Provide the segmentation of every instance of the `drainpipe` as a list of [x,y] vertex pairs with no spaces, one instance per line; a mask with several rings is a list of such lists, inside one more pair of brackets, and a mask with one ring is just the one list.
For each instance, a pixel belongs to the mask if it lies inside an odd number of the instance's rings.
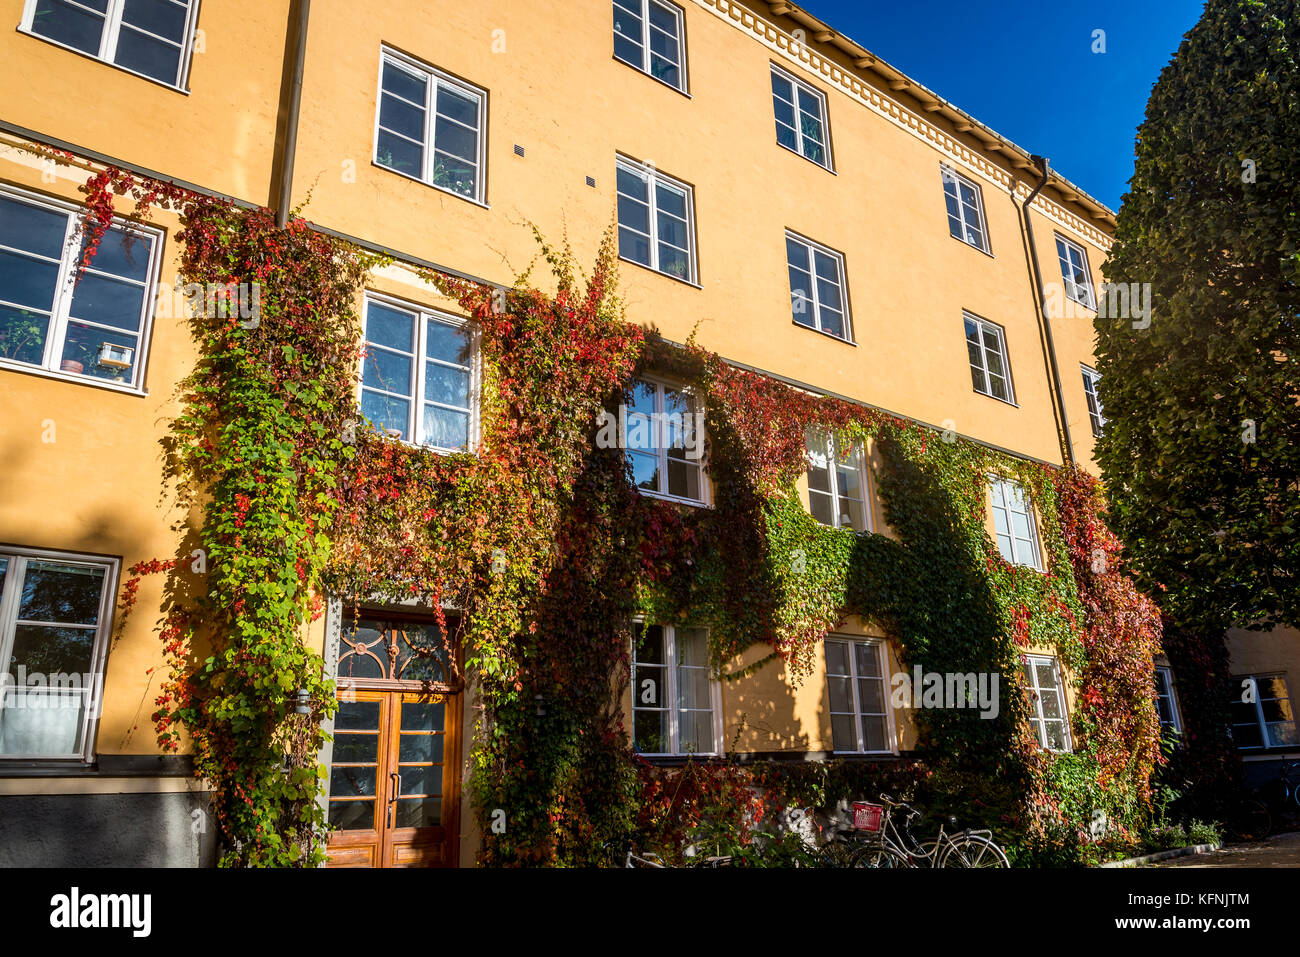
[[1047,183],[1050,176],[1049,159],[1035,155],[1030,158],[1041,170],[1041,180],[1024,201],[1022,210],[1033,275],[1039,297],[1039,313],[1046,345],[1053,388],[1054,411],[1059,423],[1058,436],[1061,446],[1064,464],[1068,467],[1074,467],[1075,461],[1051,327],[1047,304],[1047,297],[1035,244],[1030,209],[1032,202]]
[[283,229],[286,225],[291,201],[293,175],[305,58],[305,52],[310,5],[310,0],[297,0],[296,43],[284,146],[279,173],[280,188],[276,216],[277,226]]

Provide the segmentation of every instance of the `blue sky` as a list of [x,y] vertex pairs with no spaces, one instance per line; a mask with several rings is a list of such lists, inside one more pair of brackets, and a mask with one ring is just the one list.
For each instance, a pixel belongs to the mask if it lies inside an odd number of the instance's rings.
[[[1061,174],[1117,211],[1133,169],[1133,143],[1152,85],[1202,11],[1203,0],[1095,0],[1069,4],[1043,0],[997,0],[988,4],[943,0],[798,0],[799,5],[1029,152],[1047,156]],[[1093,30],[1105,30],[1106,53],[1092,53]]]

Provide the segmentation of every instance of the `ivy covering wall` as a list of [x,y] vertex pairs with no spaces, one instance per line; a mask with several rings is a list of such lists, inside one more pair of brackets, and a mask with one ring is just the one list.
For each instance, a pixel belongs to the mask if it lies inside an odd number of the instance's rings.
[[[617,250],[607,234],[589,276],[581,275],[570,252],[540,243],[544,280],[525,275],[505,293],[428,271],[423,276],[456,301],[476,329],[482,361],[481,440],[475,454],[443,455],[388,439],[359,418],[354,385],[362,338],[356,307],[373,258],[294,219],[280,230],[268,213],[174,191],[163,199],[182,216],[182,272],[186,282],[261,284],[261,321],[242,323],[232,307],[189,320],[199,360],[180,388],[184,407],[168,438],[171,475],[190,516],[178,555],[132,569],[169,574],[162,636],[170,667],[155,717],[164,748],[191,743],[198,773],[213,782],[227,865],[310,865],[322,859],[320,721],[334,709],[334,685],[301,637],[328,594],[350,602],[418,599],[442,618],[449,651],[461,651],[480,708],[467,784],[483,836],[480,863],[570,865],[603,862],[607,843],[629,842],[672,859],[701,827],[745,829],[789,803],[826,808],[888,788],[994,829],[1020,863],[1076,860],[1100,809],[1114,834],[1136,825],[1147,811],[1151,771],[1159,759],[1151,661],[1160,639],[1159,617],[1126,575],[1119,543],[1102,523],[1098,485],[1083,472],[1047,468],[847,402],[813,396],[729,365],[695,341],[680,349],[626,320],[616,293]],[[755,644],[768,648],[752,668],[786,668],[797,681],[813,673],[825,635],[849,614],[884,628],[904,665],[942,673],[996,672],[1001,678],[1000,712],[990,721],[971,708],[917,710],[918,753],[898,762],[649,765],[633,752],[618,704],[628,679],[633,614],[658,622],[706,625],[717,672]],[[691,508],[635,494],[621,450],[596,444],[597,415],[624,402],[633,377],[647,368],[689,384],[705,405],[713,508]],[[872,450],[888,532],[860,534],[816,524],[795,492],[811,427]],[[1073,754],[1041,752],[1029,726],[1019,658],[1030,647],[1060,656],[1074,682]],[[1007,564],[986,532],[988,475],[1010,477],[1027,491],[1038,514],[1045,572]],[[111,192],[157,197],[152,187],[115,172],[90,183],[92,209],[111,209]],[[206,549],[212,569],[200,594],[182,565],[196,545]],[[488,826],[498,808],[506,813],[503,834]]]

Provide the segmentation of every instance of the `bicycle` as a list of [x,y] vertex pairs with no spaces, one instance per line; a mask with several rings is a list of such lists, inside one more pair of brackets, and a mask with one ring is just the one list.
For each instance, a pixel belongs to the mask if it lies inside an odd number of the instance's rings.
[[[1009,868],[1009,862],[1004,852],[992,839],[992,831],[966,828],[958,834],[949,834],[941,821],[938,837],[919,842],[911,832],[912,821],[921,818],[921,813],[905,802],[895,801],[882,793],[882,806],[857,804],[854,809],[882,807],[880,812],[868,811],[868,817],[876,818],[878,837],[857,839],[866,845],[854,857],[852,867]],[[896,820],[895,810],[901,811],[901,823]],[[955,825],[957,819],[950,817],[949,822]]]

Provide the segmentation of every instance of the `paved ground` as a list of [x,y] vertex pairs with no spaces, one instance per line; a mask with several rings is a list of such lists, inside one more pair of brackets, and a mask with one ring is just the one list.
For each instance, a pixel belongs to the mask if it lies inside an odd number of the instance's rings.
[[1271,868],[1284,867],[1300,867],[1300,832],[1290,832],[1271,836],[1263,841],[1228,845],[1217,851],[1209,854],[1185,856],[1155,863],[1150,867],[1185,867],[1218,868],[1259,867]]

